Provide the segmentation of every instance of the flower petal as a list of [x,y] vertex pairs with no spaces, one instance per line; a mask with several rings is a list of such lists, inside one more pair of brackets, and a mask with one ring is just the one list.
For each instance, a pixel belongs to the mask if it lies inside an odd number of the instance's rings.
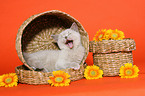
[[[97,79],[102,78],[103,72],[104,71],[100,70],[98,66],[94,65],[92,66],[88,66],[85,68],[84,77],[88,80],[93,79]],[[92,74],[92,72],[93,72],[93,73]]]
[[[132,66],[134,64],[130,63],[125,63],[127,64],[123,64],[125,65],[120,67],[120,71],[119,72],[121,73],[118,75],[122,77],[120,78],[134,78],[138,77],[138,74],[139,70],[137,66],[136,65]],[[128,72],[129,72],[129,73],[128,74]]]
[[[65,71],[58,70],[60,71],[53,71],[53,75],[55,76],[49,76],[49,78],[48,83],[52,85],[50,86],[57,86],[55,87],[62,86],[69,85],[69,84],[71,80],[67,78],[71,77],[70,76],[69,74],[64,72]],[[60,81],[60,79],[61,79],[61,80]]]

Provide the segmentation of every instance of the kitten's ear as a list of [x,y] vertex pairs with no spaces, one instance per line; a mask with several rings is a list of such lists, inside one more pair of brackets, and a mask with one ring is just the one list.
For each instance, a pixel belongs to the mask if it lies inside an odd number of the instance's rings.
[[55,41],[56,43],[58,40],[58,35],[51,35],[51,36]]
[[75,22],[71,25],[70,29],[75,30],[73,31],[79,32],[77,24]]

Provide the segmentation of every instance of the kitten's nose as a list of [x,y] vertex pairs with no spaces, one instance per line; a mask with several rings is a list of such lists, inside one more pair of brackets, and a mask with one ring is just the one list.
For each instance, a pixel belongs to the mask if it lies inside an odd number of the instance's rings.
[[67,39],[67,36],[65,36],[65,39]]

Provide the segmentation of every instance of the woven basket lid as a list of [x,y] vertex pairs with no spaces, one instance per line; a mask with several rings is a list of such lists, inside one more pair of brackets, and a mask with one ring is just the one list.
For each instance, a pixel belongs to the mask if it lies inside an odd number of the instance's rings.
[[108,53],[117,52],[132,51],[136,49],[136,44],[134,40],[135,39],[128,38],[126,38],[122,40],[104,40],[96,42],[94,41],[90,41],[89,45],[90,47],[89,51],[95,53]]
[[71,24],[74,22],[77,24],[79,31],[81,35],[81,42],[85,49],[85,55],[80,65],[83,65],[87,57],[89,49],[89,38],[87,33],[83,27],[80,23],[79,21],[78,21],[74,18],[66,13],[56,10],[51,10],[53,11],[49,11],[34,15],[29,18],[25,21],[23,23],[20,27],[17,34],[16,41],[16,48],[18,56],[25,66],[26,66],[31,70],[33,70],[26,62],[23,56],[22,52],[24,52],[31,53],[36,52],[40,50],[59,50],[56,44],[54,43],[52,38],[50,38],[51,35],[58,34],[64,30],[70,28]]

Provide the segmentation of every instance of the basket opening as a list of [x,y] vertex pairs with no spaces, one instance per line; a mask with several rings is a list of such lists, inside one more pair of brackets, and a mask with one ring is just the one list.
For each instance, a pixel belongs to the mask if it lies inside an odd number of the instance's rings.
[[40,50],[47,50],[49,49],[58,50],[58,47],[56,43],[53,43],[53,38],[52,40],[51,35],[58,34],[62,32],[64,30],[68,28],[70,28],[71,24],[75,21],[73,19],[65,15],[64,15],[57,13],[55,14],[48,13],[41,15],[36,18],[29,23],[25,28],[23,32],[22,39],[22,49],[23,53],[24,51],[28,53],[36,52]]

